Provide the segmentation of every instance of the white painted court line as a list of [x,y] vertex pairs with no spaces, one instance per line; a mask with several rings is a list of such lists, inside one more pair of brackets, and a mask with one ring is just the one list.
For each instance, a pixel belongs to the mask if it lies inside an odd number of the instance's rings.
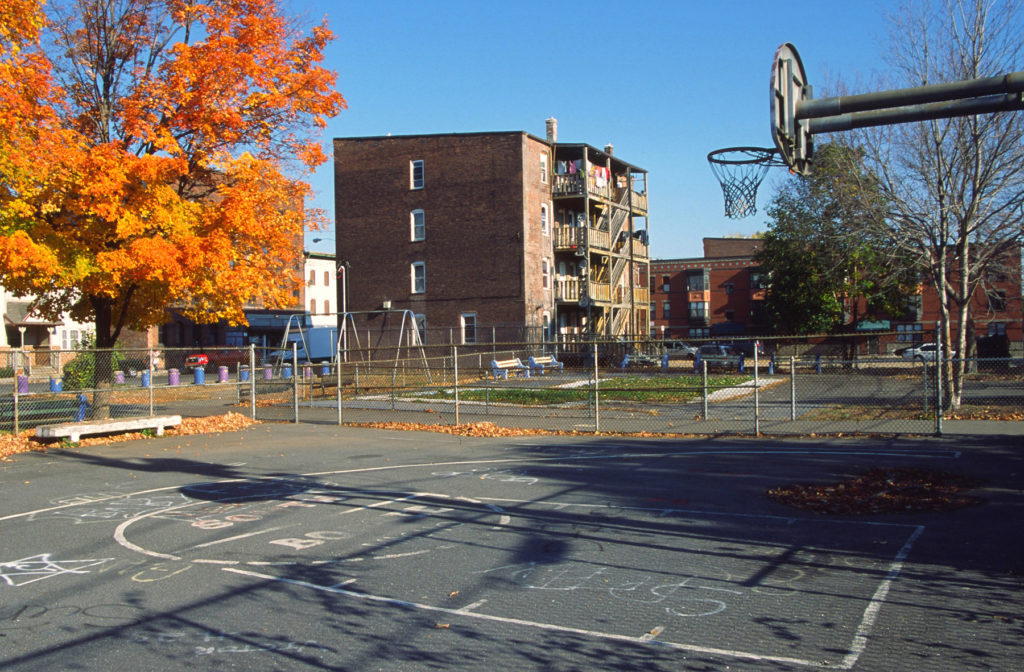
[[890,566],[889,570],[872,597],[858,626],[850,647],[850,652],[843,658],[842,669],[852,669],[867,646],[868,638],[891,586],[902,570],[904,562],[910,551],[912,546],[925,530],[924,526],[918,526],[898,552]]
[[643,638],[546,623],[440,607],[381,596],[354,592],[330,586],[325,586],[309,582],[278,577],[249,570],[227,567],[221,570],[262,580],[289,584],[323,592],[327,592],[368,602],[372,602],[465,618],[506,624],[543,630],[551,632],[562,632],[606,640],[656,646],[694,653],[725,656],[750,660],[794,664],[808,667],[836,669],[836,665],[788,657],[754,654],[746,652],[653,640]]

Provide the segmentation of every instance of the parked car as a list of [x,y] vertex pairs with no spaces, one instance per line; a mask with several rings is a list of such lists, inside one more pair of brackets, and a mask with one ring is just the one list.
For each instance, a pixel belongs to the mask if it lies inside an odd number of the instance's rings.
[[209,356],[203,353],[187,355],[184,362],[184,367],[203,367],[209,364]]
[[706,362],[709,369],[714,368],[737,368],[742,354],[736,350],[732,346],[721,344],[705,344],[700,346],[694,364],[695,370],[700,370],[702,362]]
[[[922,361],[928,360],[935,361],[938,355],[938,347],[936,343],[924,343],[913,347],[910,347],[897,351],[903,359],[907,360]],[[950,356],[956,359],[957,355],[956,351],[952,351]]]
[[738,353],[743,355],[748,358],[753,358],[756,346],[758,358],[767,358],[769,354],[764,342],[758,340],[744,340],[740,341],[733,341],[727,345],[731,347]]
[[698,348],[681,341],[666,341],[664,344],[664,351],[671,357],[681,357],[693,360],[697,354]]

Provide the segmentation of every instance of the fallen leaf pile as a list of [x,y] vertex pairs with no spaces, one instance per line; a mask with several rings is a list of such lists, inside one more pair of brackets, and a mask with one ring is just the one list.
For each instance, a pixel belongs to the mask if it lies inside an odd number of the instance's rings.
[[[349,423],[348,426],[355,426],[374,429],[409,431],[425,431],[471,437],[487,438],[538,435],[570,436],[581,435],[581,432],[518,428],[502,427],[490,422],[471,423],[456,425],[446,425],[423,423],[393,422],[374,422],[372,423]],[[587,435],[593,435],[593,432],[586,432]]]
[[[221,415],[193,418],[183,418],[180,426],[165,429],[165,436],[179,436],[216,433],[242,429],[258,422],[245,415],[233,412]],[[45,451],[48,446],[54,446],[53,442],[37,441],[34,430],[30,429],[16,435],[12,434],[0,433],[0,461],[11,455],[32,451]],[[82,438],[77,445],[81,447],[136,440],[146,438],[151,435],[141,432],[128,432],[104,436]]]
[[792,485],[767,490],[769,499],[797,508],[824,514],[858,515],[893,512],[929,511],[947,511],[982,503],[982,498],[962,493],[981,484],[980,480],[947,472],[909,468],[873,468],[857,478],[829,485]]

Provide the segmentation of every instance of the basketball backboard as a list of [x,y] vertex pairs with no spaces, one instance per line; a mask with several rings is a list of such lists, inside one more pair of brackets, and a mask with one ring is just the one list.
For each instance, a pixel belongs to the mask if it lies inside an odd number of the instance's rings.
[[796,48],[791,43],[784,43],[776,50],[771,73],[771,125],[773,140],[784,161],[793,172],[802,175],[807,175],[810,171],[813,158],[813,141],[809,126],[809,120],[796,117],[801,102],[812,97],[812,87],[808,84],[805,70]]

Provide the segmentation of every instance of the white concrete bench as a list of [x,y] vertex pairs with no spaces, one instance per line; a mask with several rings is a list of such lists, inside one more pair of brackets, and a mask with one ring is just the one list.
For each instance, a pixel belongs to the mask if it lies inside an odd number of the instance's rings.
[[559,362],[551,355],[546,355],[542,356],[531,356],[528,361],[531,372],[535,372],[544,375],[546,369],[562,371],[564,367],[563,363]]
[[162,436],[165,427],[181,424],[181,415],[168,415],[164,416],[121,418],[70,423],[43,425],[36,427],[36,437],[41,438],[68,438],[73,442],[79,442],[80,436],[142,430],[147,429],[155,429],[158,436]]
[[519,358],[504,360],[491,360],[492,375],[496,381],[498,378],[507,379],[509,371],[520,376],[526,377],[530,377],[530,369],[522,363]]

